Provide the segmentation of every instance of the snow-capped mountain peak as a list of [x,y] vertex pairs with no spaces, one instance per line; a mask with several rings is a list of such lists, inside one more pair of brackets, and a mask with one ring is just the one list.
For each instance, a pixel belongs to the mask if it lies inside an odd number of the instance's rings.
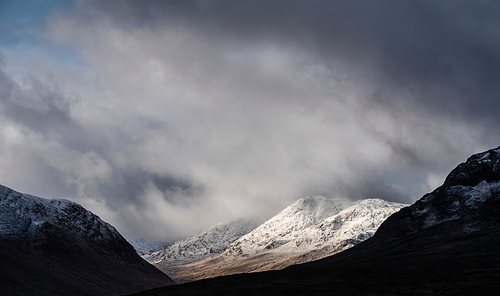
[[[379,226],[386,218],[406,205],[398,203],[389,202],[379,199],[370,199],[354,201],[338,198],[328,198],[319,196],[301,198],[253,230],[227,245],[222,253],[212,254],[206,254],[206,259],[175,265],[169,262],[175,261],[178,253],[168,249],[170,255],[158,252],[152,256],[144,258],[172,276],[178,283],[204,278],[237,273],[275,269],[280,269],[290,265],[305,262],[322,258],[349,248],[373,235]],[[192,245],[200,244],[191,240]],[[194,241],[201,237],[192,237]],[[183,242],[179,246],[187,244]]]
[[159,251],[143,256],[144,259],[153,264],[162,261],[170,265],[185,264],[206,258],[218,253],[225,249],[228,245],[257,227],[261,222],[257,219],[241,219],[228,223],[218,224],[207,230],[203,231],[198,234],[176,242]]
[[242,237],[228,247],[221,256],[241,258],[253,256],[273,249],[277,252],[285,252],[291,254],[297,254],[326,245],[334,239],[341,240],[350,240],[354,244],[370,237],[375,232],[377,228],[388,216],[406,205],[398,203],[392,203],[378,199],[368,199],[355,202],[337,198],[328,198],[320,196],[302,198],[282,211],[248,234]]
[[265,223],[272,224],[279,220],[280,221],[288,220],[293,221],[301,221],[305,226],[315,224],[334,214],[339,212],[344,208],[352,203],[346,199],[336,198],[328,198],[321,196],[307,197],[301,198],[291,205],[286,208],[268,221]]
[[51,200],[17,192],[9,188],[0,185],[0,236],[11,239],[28,240],[35,244],[43,241],[44,236],[50,232],[48,228],[59,227],[78,236],[102,243],[107,241],[114,240],[121,236],[114,227],[103,221],[96,215],[87,210],[80,205],[69,200],[57,199],[51,199]]

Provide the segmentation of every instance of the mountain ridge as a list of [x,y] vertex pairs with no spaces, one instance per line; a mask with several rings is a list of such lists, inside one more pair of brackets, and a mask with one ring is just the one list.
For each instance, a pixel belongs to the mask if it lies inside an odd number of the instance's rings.
[[143,260],[115,228],[78,204],[67,200],[56,199],[50,200],[18,192],[0,185],[0,258],[2,265],[0,272],[0,280],[4,293],[11,295],[118,295],[174,283],[170,278]]
[[240,219],[227,223],[219,224],[188,238],[175,242],[162,250],[152,253],[144,255],[143,258],[147,261],[154,264],[166,259],[168,259],[168,265],[176,265],[194,262],[211,256],[223,250],[229,245],[242,236],[253,230],[260,224],[260,220],[256,219]]
[[[170,257],[165,256],[161,251],[154,254],[143,256],[146,260],[171,276],[176,282],[181,283],[211,277],[246,272],[253,272],[276,269],[281,269],[290,265],[317,259],[349,248],[370,237],[385,218],[406,205],[399,203],[388,202],[380,199],[367,199],[353,202],[346,199],[318,197],[303,197],[254,229],[213,254],[199,260],[192,260],[183,264],[179,264],[174,256]],[[199,239],[195,236],[191,240]]]

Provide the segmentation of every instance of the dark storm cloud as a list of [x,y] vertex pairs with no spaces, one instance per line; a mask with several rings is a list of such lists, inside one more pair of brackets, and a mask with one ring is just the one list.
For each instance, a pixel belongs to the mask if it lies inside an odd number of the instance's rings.
[[113,177],[112,181],[102,184],[99,188],[99,193],[114,202],[108,204],[112,210],[119,210],[125,204],[131,204],[136,205],[139,209],[143,209],[140,198],[144,193],[145,189],[149,183],[161,192],[165,200],[172,204],[182,204],[183,200],[178,200],[173,193],[180,191],[184,193],[183,197],[191,197],[195,199],[197,194],[202,193],[202,188],[193,184],[187,180],[178,179],[168,176],[161,176],[157,174],[138,169],[118,170],[114,170],[120,172]]
[[[330,78],[340,80],[353,79],[370,80],[374,82],[373,94],[365,108],[385,106],[387,113],[402,114],[396,122],[406,121],[405,114],[410,109],[423,109],[425,113],[438,117],[448,117],[465,124],[473,124],[496,129],[500,127],[500,86],[497,78],[500,74],[500,17],[500,3],[495,1],[294,1],[91,1],[86,3],[97,11],[112,17],[115,22],[126,28],[145,28],[154,32],[168,25],[192,28],[211,38],[231,44],[258,42],[264,40],[268,43],[294,48],[301,48],[314,56],[327,67],[335,68],[335,60],[345,60],[351,67]],[[419,169],[432,165],[433,159],[405,140],[389,137],[384,140],[392,150],[395,157],[410,166]],[[442,140],[449,152],[448,156],[466,156]],[[409,94],[403,96],[393,89],[403,90]],[[365,68],[360,75],[358,68]],[[313,106],[317,103],[312,101],[308,104]],[[405,110],[400,109],[402,103]]]
[[195,27],[208,35],[225,35],[232,39],[260,39],[265,38],[269,41],[303,47],[325,58],[346,58],[358,63],[378,63],[377,69],[387,81],[414,92],[415,104],[425,104],[431,112],[435,110],[470,120],[484,119],[500,124],[497,114],[500,108],[497,98],[500,92],[496,77],[500,72],[500,59],[497,54],[500,49],[500,18],[500,4],[496,1],[127,1],[98,1],[93,4],[114,16],[117,21],[127,26],[144,26],[155,30],[160,24],[173,23]]
[[[495,79],[500,71],[500,65],[497,53],[500,49],[500,21],[496,16],[500,14],[500,4],[493,1],[266,1],[202,1],[81,1],[84,12],[79,15],[91,23],[94,17],[111,19],[114,24],[125,30],[134,30],[138,28],[155,33],[167,27],[187,28],[198,32],[208,40],[215,40],[230,47],[237,45],[243,47],[258,42],[303,50],[330,70],[338,67],[336,61],[341,60],[349,66],[341,71],[332,71],[331,79],[340,82],[349,80],[363,82],[370,81],[373,86],[360,110],[368,115],[375,109],[390,116],[393,123],[399,126],[410,125],[408,117],[411,113],[437,117],[450,118],[461,124],[475,124],[480,126],[499,127],[500,119],[497,115],[500,105],[497,101],[500,90]],[[357,120],[378,137],[391,149],[394,158],[411,168],[420,169],[432,167],[436,160],[414,142],[409,141],[407,133],[403,136],[389,135],[371,127],[372,122],[360,116]],[[450,160],[466,154],[449,144],[447,139],[441,140],[439,133],[417,125],[413,127],[413,131],[430,134],[432,139],[447,150]],[[366,188],[373,188],[371,172],[359,176],[359,182],[367,182]],[[318,102],[313,99],[300,101],[301,107],[317,108]],[[241,86],[243,90],[251,84],[248,78]],[[266,97],[272,101],[280,100],[278,95]],[[262,88],[263,84],[257,84],[249,88]],[[407,196],[401,196],[401,200],[407,200]],[[285,87],[277,92],[288,91]],[[339,100],[330,97],[324,100]],[[360,193],[352,191],[354,196]]]
[[[197,224],[184,226],[189,208],[205,190],[202,185],[195,184],[187,177],[141,168],[134,154],[134,150],[141,146],[141,133],[149,131],[160,131],[165,128],[165,123],[157,117],[134,114],[123,120],[136,123],[139,136],[120,125],[95,124],[98,115],[90,114],[90,122],[78,118],[78,106],[80,98],[65,94],[55,85],[29,75],[20,82],[13,79],[2,67],[0,73],[0,155],[2,184],[24,192],[48,198],[66,198],[79,202],[119,228],[125,235],[161,239],[178,239],[198,229]],[[163,215],[179,221],[175,228],[161,221]],[[112,118],[112,111],[103,109],[105,114]],[[150,227],[159,222],[162,227]],[[186,210],[180,214],[176,207]]]
[[66,140],[70,139],[72,134],[78,133],[78,129],[77,124],[71,119],[70,108],[72,101],[70,98],[66,97],[56,90],[44,84],[39,80],[29,75],[23,82],[23,88],[9,77],[3,70],[2,60],[0,55],[0,110],[3,115],[20,124],[34,131],[46,134],[52,132],[63,135],[62,139]]
[[65,133],[70,134],[70,132],[63,131],[74,128],[74,123],[70,117],[69,112],[69,105],[65,98],[55,91],[49,90],[43,87],[39,81],[34,79],[29,82],[30,85],[28,90],[22,90],[18,87],[12,87],[12,92],[8,95],[2,97],[2,105],[4,110],[4,114],[17,122],[26,126],[34,131],[46,133],[53,129],[57,129],[59,133]]
[[[71,110],[74,99],[67,97],[35,78],[29,76],[23,83],[23,87],[13,80],[0,68],[0,115],[31,132],[42,134],[44,139],[53,141],[70,151],[75,151],[79,154],[94,153],[111,167],[113,174],[110,180],[94,180],[92,186],[85,186],[84,191],[91,196],[106,197],[109,206],[113,211],[126,204],[132,204],[141,206],[139,197],[143,193],[149,181],[159,190],[165,193],[165,199],[171,202],[179,202],[168,195],[168,192],[182,191],[187,192],[201,192],[201,187],[196,187],[187,180],[181,179],[133,168],[121,169],[114,163],[112,155],[117,146],[127,145],[129,140],[127,135],[117,131],[118,136],[111,142],[102,134],[95,132],[91,132],[72,118]],[[55,187],[43,192],[54,197],[69,197],[77,195],[78,185],[73,183],[68,180],[67,172],[48,164],[42,157],[37,156],[32,160],[37,164],[33,167],[45,181]],[[142,118],[138,121],[148,128],[157,128],[162,125],[153,118]],[[28,149],[32,149],[35,155],[40,143],[33,142]]]
[[31,77],[25,83],[27,87],[22,88],[8,77],[0,67],[0,87],[1,91],[0,98],[1,110],[4,115],[21,124],[37,132],[47,132],[51,129],[65,129],[75,126],[69,115],[70,109],[70,104],[69,100],[56,91],[43,86],[41,82],[35,78]]

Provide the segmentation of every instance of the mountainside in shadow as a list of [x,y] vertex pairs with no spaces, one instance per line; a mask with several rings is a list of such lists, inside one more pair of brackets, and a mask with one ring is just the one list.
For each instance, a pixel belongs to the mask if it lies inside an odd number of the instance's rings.
[[161,286],[175,284],[170,278],[142,259],[128,242],[110,225],[78,204],[65,200],[49,200],[21,193],[0,185],[0,260],[1,264],[0,275],[1,294],[6,295],[121,295]]
[[[231,223],[224,227],[219,226],[175,244],[165,250],[144,256],[146,260],[168,274],[179,283],[230,274],[280,269],[296,264],[322,258],[349,248],[371,237],[379,226],[386,218],[406,205],[377,199],[367,199],[354,202],[342,199],[317,196],[302,198],[259,226],[245,227],[243,232],[240,223]],[[233,237],[231,242],[220,237]],[[239,236],[231,235],[236,232]]]
[[204,280],[174,287],[168,287],[144,292],[137,295],[202,295],[234,295],[392,295],[497,295],[500,288],[500,148],[473,155],[449,174],[443,185],[423,197],[414,204],[391,215],[379,228],[373,237],[345,251],[320,260],[290,267],[280,271],[236,275]]

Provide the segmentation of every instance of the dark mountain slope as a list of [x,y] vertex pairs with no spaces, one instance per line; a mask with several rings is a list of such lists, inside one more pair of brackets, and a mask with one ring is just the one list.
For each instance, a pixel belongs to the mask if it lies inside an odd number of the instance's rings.
[[496,149],[474,155],[451,172],[442,186],[427,194],[414,204],[390,216],[379,228],[373,237],[343,252],[317,261],[295,266],[279,271],[223,277],[144,292],[138,295],[317,295],[498,295],[500,288],[500,147]]
[[4,186],[0,186],[0,286],[2,295],[121,295],[156,287],[174,284],[170,278],[142,259],[128,242],[110,225],[78,204],[65,200],[48,200],[16,192]]
[[442,265],[476,267],[500,267],[500,207],[500,148],[474,155],[451,172],[441,187],[426,195],[411,206],[405,208],[389,217],[380,227],[374,237],[357,248],[326,259],[311,263],[311,267],[346,264],[380,265],[395,267],[403,265],[432,266],[438,262]]

